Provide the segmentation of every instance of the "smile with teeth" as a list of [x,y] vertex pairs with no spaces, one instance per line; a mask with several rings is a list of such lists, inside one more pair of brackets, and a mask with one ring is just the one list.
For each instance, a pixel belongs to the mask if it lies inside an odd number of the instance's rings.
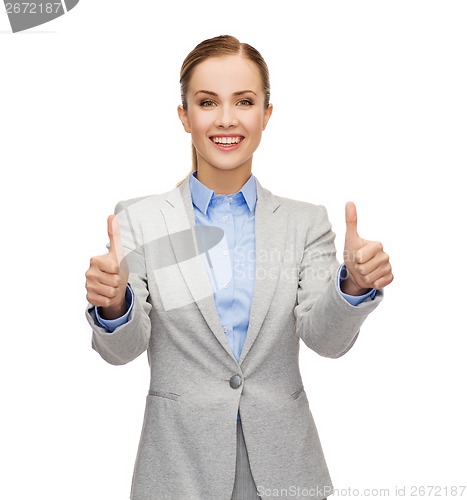
[[217,137],[215,136],[210,139],[215,143],[224,146],[232,146],[237,144],[244,138],[240,136],[234,137]]

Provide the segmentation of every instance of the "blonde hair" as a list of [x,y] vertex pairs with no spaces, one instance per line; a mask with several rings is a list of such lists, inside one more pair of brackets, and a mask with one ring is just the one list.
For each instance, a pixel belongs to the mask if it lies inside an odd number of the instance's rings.
[[[265,109],[269,106],[270,94],[270,90],[269,71],[266,63],[260,53],[253,47],[246,43],[242,43],[235,37],[228,35],[223,35],[205,40],[197,45],[187,56],[182,65],[180,73],[181,98],[183,108],[187,111],[187,106],[186,97],[192,73],[196,66],[202,62],[212,57],[231,55],[240,55],[255,63],[259,71],[262,82],[265,99],[264,105]],[[198,167],[196,150],[192,142],[192,168],[185,178],[176,184],[178,188]]]

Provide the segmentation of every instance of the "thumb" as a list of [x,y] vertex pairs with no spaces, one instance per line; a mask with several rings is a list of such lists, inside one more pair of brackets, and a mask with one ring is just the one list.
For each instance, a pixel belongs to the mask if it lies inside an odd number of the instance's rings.
[[109,250],[109,254],[113,255],[119,264],[123,257],[123,253],[120,238],[120,230],[118,221],[118,217],[115,215],[110,215],[108,218],[108,224],[107,226],[110,245]]
[[351,240],[359,238],[357,230],[357,213],[355,204],[352,202],[347,202],[345,208],[346,230],[346,240],[352,239]]

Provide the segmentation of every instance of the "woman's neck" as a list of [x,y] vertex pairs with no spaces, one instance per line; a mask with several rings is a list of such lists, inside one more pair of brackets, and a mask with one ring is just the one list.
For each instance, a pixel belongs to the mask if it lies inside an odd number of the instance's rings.
[[216,195],[222,194],[225,195],[237,193],[247,181],[251,175],[251,164],[246,163],[231,170],[226,170],[198,164],[197,179],[210,189],[214,191]]

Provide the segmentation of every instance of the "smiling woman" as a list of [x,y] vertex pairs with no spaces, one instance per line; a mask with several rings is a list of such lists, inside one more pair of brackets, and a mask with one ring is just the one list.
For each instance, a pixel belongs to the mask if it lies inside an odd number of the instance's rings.
[[274,195],[252,174],[252,159],[272,113],[268,69],[258,50],[230,36],[220,36],[200,43],[186,58],[181,68],[181,103],[177,111],[185,131],[191,134],[193,153],[192,172],[169,192],[119,202],[108,220],[109,254],[93,257],[86,278],[88,304],[86,315],[93,331],[93,348],[110,364],[126,364],[147,350],[150,364],[150,384],[131,490],[131,499],[250,500],[268,497],[273,490],[288,499],[306,491],[307,498],[323,499],[332,493],[333,487],[299,368],[300,339],[319,355],[337,359],[354,345],[363,322],[382,300],[382,288],[393,280],[389,258],[379,242],[366,241],[358,236],[356,208],[351,202],[346,207],[347,229],[343,264],[337,263],[334,236],[325,207]]

